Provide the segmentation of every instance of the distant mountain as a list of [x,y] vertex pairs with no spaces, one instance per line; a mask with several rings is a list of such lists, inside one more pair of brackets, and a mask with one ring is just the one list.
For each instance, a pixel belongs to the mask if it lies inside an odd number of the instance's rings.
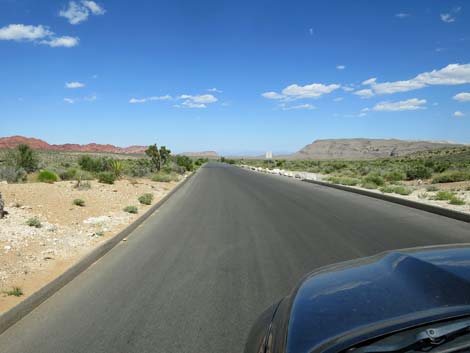
[[354,138],[352,139],[333,139],[317,140],[301,149],[301,150],[291,155],[282,157],[293,159],[363,159],[382,158],[396,156],[403,156],[418,152],[457,146],[461,145],[447,142],[419,141],[392,139],[376,139]]
[[183,155],[194,158],[203,158],[214,159],[218,159],[220,158],[219,154],[215,151],[205,151],[201,152],[185,152],[180,154]]
[[13,136],[9,137],[0,138],[0,149],[9,149],[14,148],[19,144],[29,144],[33,149],[40,150],[68,151],[73,152],[84,152],[107,153],[139,154],[143,154],[148,146],[141,146],[119,147],[108,144],[100,144],[92,143],[83,145],[77,144],[58,144],[60,145],[51,144],[39,139],[20,136]]

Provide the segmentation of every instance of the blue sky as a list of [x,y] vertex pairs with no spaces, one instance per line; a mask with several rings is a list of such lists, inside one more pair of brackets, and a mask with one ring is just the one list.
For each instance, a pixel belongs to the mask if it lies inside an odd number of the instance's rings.
[[21,135],[41,138],[53,143],[110,143],[122,146],[155,143],[167,145],[176,152],[214,150],[224,154],[295,151],[316,139],[355,137],[445,140],[470,143],[470,4],[463,1],[244,1],[171,0],[163,1],[112,1],[0,0],[0,136]]

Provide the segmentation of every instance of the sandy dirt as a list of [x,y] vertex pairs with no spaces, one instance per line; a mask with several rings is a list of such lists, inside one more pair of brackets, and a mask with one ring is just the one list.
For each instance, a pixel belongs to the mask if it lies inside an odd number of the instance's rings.
[[[91,188],[87,190],[78,190],[74,187],[76,182],[59,182],[52,184],[39,183],[17,184],[0,183],[0,192],[5,202],[6,210],[9,214],[0,220],[0,314],[4,312],[61,274],[77,261],[99,245],[118,233],[142,215],[152,206],[141,205],[136,198],[145,193],[152,193],[154,197],[153,204],[159,200],[176,186],[177,182],[165,183],[154,182],[147,179],[119,180],[113,185],[101,184],[95,181],[90,182]],[[20,287],[24,293],[22,297],[8,296],[4,292],[16,286]],[[29,219],[36,217],[41,221],[41,228],[30,227],[26,223]],[[123,211],[123,208],[130,205],[138,207],[138,214],[131,214]],[[85,201],[85,207],[80,207],[73,204],[73,199],[81,199]]]

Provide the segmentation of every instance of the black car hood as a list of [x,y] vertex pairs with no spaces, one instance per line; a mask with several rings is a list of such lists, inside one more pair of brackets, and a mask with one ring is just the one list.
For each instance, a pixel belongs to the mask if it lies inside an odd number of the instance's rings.
[[371,257],[325,267],[308,275],[291,295],[291,307],[287,338],[286,352],[290,353],[327,352],[347,348],[354,342],[358,342],[371,336],[375,336],[421,323],[470,313],[470,245],[411,249],[395,252],[387,252]]

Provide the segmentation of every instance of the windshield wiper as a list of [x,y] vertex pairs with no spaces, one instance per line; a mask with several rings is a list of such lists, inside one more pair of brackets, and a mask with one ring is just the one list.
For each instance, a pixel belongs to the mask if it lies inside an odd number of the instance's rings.
[[[438,324],[406,331],[392,335],[388,337],[368,345],[350,349],[348,352],[361,353],[382,353],[405,352],[412,352],[429,351],[434,348],[445,344],[452,341],[456,338],[470,333],[470,320],[469,318],[448,323]],[[454,347],[444,350],[439,349],[439,352],[455,352],[467,348],[470,342],[467,342],[467,344],[461,343],[460,348]]]

